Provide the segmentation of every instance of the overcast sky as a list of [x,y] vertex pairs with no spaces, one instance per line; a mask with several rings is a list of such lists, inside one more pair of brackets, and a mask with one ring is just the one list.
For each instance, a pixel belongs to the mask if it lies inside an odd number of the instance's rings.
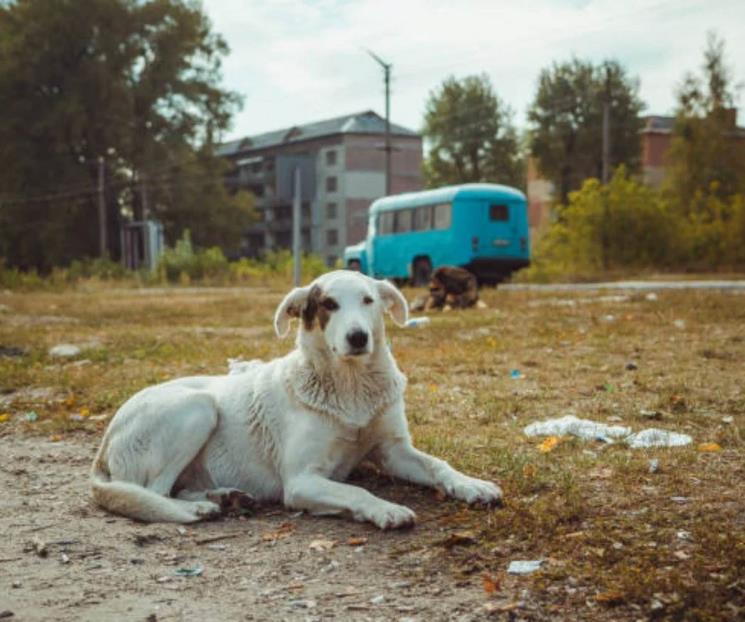
[[[244,95],[245,104],[227,138],[243,136],[370,109],[384,114],[382,69],[364,52],[367,47],[392,64],[392,121],[419,130],[428,93],[449,75],[488,74],[499,96],[513,108],[516,125],[525,126],[525,111],[532,98],[540,68],[575,56],[599,62],[607,58],[618,59],[640,82],[640,93],[649,114],[670,114],[674,107],[674,90],[686,71],[700,68],[707,31],[714,30],[726,40],[727,59],[735,82],[745,83],[745,0],[349,0],[204,0],[204,7],[213,22],[214,29],[225,37],[232,51],[223,66],[225,86]],[[745,124],[745,113],[739,114],[739,124]]]

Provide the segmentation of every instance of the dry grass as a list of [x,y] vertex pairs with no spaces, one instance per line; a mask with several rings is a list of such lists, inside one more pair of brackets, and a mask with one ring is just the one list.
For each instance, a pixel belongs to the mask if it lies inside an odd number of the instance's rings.
[[[427,572],[428,564],[449,565],[455,581],[474,581],[485,572],[493,581],[496,616],[522,609],[524,616],[575,619],[740,619],[745,613],[745,442],[745,387],[745,297],[732,292],[660,292],[658,300],[616,293],[550,294],[496,291],[484,293],[490,309],[437,315],[426,329],[390,330],[393,351],[409,379],[408,414],[416,444],[469,472],[500,481],[506,493],[506,507],[493,512],[465,508],[456,503],[432,504],[406,548],[391,552],[399,558],[426,560],[412,565],[412,573]],[[274,357],[291,346],[273,337],[270,320],[281,290],[210,289],[156,290],[77,289],[66,293],[0,294],[0,345],[25,348],[26,356],[0,358],[0,413],[10,414],[9,421],[0,424],[0,436],[25,433],[51,435],[98,434],[119,404],[137,389],[161,380],[188,374],[223,373],[226,357]],[[521,431],[528,422],[569,413],[601,421],[619,421],[638,429],[655,426],[692,434],[694,447],[659,450],[637,450],[564,439],[554,451],[544,454]],[[61,362],[48,356],[47,349],[60,342],[93,342],[77,360]],[[526,578],[503,574],[509,559],[547,559],[543,570]],[[723,451],[708,454],[695,449],[700,442],[717,442]],[[651,422],[640,418],[640,410],[661,410],[662,420]],[[649,473],[649,458],[659,458],[660,472]],[[24,414],[33,409],[39,420],[26,423]],[[512,380],[511,369],[519,369],[525,377]],[[508,595],[521,594],[522,603],[511,603]],[[639,369],[625,369],[632,360]]]

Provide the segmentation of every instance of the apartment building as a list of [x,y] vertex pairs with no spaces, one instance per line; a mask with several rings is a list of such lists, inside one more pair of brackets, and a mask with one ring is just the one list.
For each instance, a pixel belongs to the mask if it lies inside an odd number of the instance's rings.
[[[331,266],[341,255],[345,246],[362,240],[366,233],[368,208],[375,199],[385,195],[385,120],[373,111],[358,113],[234,140],[221,145],[217,152],[235,165],[225,181],[231,190],[246,189],[256,196],[259,220],[245,232],[242,253],[249,256],[259,256],[263,251],[292,247],[292,201],[295,171],[299,168],[301,177],[301,233],[303,251],[319,254]],[[422,138],[415,131],[391,123],[392,165],[392,194],[422,189]]]

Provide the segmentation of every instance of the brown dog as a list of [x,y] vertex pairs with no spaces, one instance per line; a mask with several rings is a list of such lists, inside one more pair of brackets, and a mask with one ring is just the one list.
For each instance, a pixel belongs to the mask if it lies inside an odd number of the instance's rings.
[[478,305],[479,300],[477,280],[475,276],[463,268],[448,266],[443,266],[433,272],[429,286],[429,295],[424,299],[417,299],[412,306],[412,310],[420,310],[463,308],[468,308]]

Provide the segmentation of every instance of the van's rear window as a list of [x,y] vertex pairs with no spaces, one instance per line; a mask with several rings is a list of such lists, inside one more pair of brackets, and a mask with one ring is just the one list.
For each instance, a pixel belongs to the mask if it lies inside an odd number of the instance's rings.
[[491,204],[490,207],[490,220],[495,221],[509,221],[509,211],[507,205]]

